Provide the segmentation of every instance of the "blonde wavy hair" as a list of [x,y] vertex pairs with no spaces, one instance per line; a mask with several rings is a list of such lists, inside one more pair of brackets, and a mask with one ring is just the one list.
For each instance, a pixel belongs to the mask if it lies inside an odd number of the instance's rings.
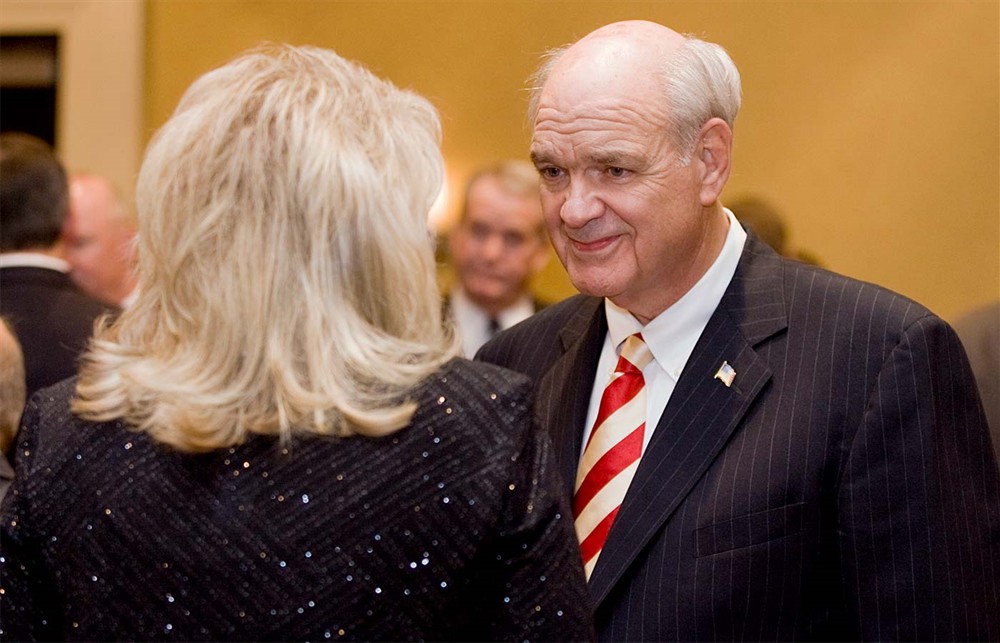
[[311,47],[263,46],[197,79],[147,149],[137,183],[139,296],[114,324],[99,329],[85,357],[72,409],[82,417],[100,422],[117,418],[182,451],[203,451],[240,444],[251,434],[279,435],[285,441],[295,433],[384,435],[406,425],[416,407],[406,394],[458,352],[456,338],[442,323],[427,214],[443,180],[439,119],[430,102],[329,51]]

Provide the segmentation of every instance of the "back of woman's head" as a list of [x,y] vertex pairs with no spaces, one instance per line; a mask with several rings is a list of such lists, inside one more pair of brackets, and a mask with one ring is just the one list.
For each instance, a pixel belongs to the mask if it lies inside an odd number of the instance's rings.
[[405,394],[454,354],[454,342],[442,326],[426,214],[441,185],[440,127],[435,110],[426,100],[378,78],[359,65],[320,48],[280,46],[254,50],[196,80],[148,148],[137,183],[140,295],[112,327],[100,330],[82,369],[73,410],[92,420],[120,417],[161,441],[185,450],[204,450],[241,443],[251,433],[382,434],[405,425],[414,410]]

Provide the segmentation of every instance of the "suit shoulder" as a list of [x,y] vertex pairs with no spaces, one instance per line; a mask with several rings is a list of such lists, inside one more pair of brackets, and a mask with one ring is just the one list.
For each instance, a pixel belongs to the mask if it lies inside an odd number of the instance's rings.
[[817,306],[823,306],[842,315],[848,315],[859,323],[871,321],[880,321],[889,327],[906,328],[926,318],[930,321],[943,321],[925,306],[906,296],[883,286],[786,258],[784,262],[785,287],[791,311],[805,307],[815,310]]
[[431,381],[438,388],[474,395],[495,393],[518,397],[531,394],[531,381],[526,377],[516,372],[500,366],[483,362],[478,362],[459,357],[449,361]]
[[531,381],[522,374],[494,365],[456,357],[422,384],[415,394],[418,408],[410,426],[418,431],[433,430],[436,434],[467,437],[466,448],[476,447],[491,453],[500,447],[505,452],[524,441],[533,428],[532,417],[533,389]]
[[54,473],[71,467],[90,456],[99,456],[111,450],[111,444],[117,442],[125,443],[133,433],[120,422],[94,422],[82,419],[75,415],[71,409],[77,378],[73,377],[35,392],[25,406],[17,441],[17,449],[13,459],[20,473],[23,463],[34,470],[42,467]]
[[582,295],[576,295],[549,306],[516,325],[503,331],[484,345],[476,355],[476,359],[506,366],[520,372],[531,372],[520,363],[526,359],[534,363],[546,361],[545,356],[558,348],[558,336],[567,326],[581,325],[573,323],[583,317],[588,323],[603,300]]

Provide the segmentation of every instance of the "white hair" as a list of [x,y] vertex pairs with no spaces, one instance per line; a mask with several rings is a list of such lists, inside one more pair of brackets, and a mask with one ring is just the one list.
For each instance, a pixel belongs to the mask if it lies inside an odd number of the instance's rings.
[[720,118],[733,130],[741,102],[741,87],[739,71],[723,47],[688,35],[675,53],[666,63],[663,71],[666,105],[666,113],[673,142],[685,163],[689,160],[696,144],[702,126],[711,118]]
[[82,368],[73,411],[94,421],[119,418],[178,450],[200,451],[239,444],[252,433],[280,435],[285,441],[295,433],[382,435],[406,425],[416,407],[406,394],[458,352],[457,342],[443,324],[426,216],[443,180],[438,114],[427,100],[378,78],[363,67],[324,49],[273,45],[250,52],[196,80],[147,150],[137,185],[140,293],[137,300],[112,326],[99,330]]
[[[672,141],[685,163],[689,160],[702,126],[712,118],[719,117],[733,129],[741,102],[741,84],[738,70],[725,49],[718,45],[701,40],[691,35],[685,35],[685,40],[663,65],[664,106]],[[529,89],[528,119],[530,125],[534,123],[542,90],[552,71],[563,55],[573,45],[568,45],[551,50],[543,55],[541,64],[528,81]]]

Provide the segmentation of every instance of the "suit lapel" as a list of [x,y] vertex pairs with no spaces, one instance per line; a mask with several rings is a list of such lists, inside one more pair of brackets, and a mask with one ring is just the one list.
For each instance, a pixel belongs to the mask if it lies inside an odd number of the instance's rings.
[[[753,346],[785,328],[786,323],[781,285],[780,258],[750,236],[734,279],[698,341],[651,439],[590,579],[591,592],[598,605],[647,544],[674,512],[716,458],[740,423],[752,403],[771,377],[771,369],[754,350]],[[737,373],[730,387],[714,377],[725,361]]]
[[582,444],[583,426],[585,422],[593,383],[603,341],[607,332],[607,323],[602,298],[586,298],[580,309],[559,333],[561,348],[564,352],[540,380],[538,400],[550,400],[545,407],[540,409],[540,425],[548,428],[558,459],[563,483],[571,499]]

